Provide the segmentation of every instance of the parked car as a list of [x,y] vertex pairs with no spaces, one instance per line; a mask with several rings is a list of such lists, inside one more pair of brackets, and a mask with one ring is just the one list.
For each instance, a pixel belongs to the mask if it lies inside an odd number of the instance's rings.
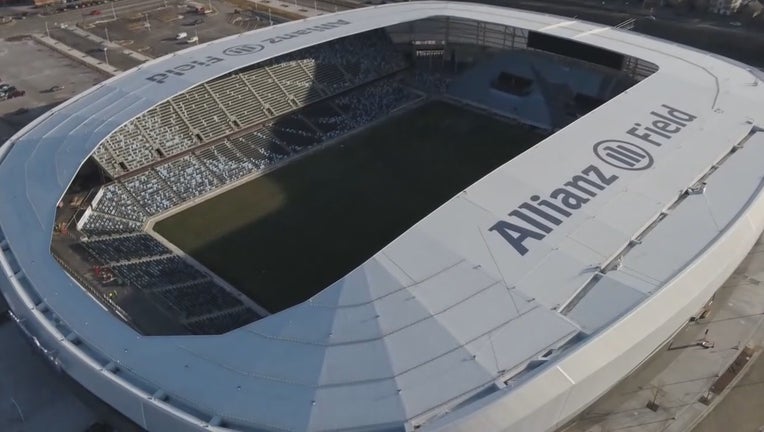
[[2,83],[4,84],[0,84],[0,92],[7,92],[11,87],[11,85],[6,83]]
[[18,90],[13,86],[9,86],[5,88],[0,90],[0,100],[5,100],[9,99],[13,97],[15,97],[11,95]]
[[25,91],[23,90],[19,90],[14,88],[13,90],[8,92],[7,97],[7,99],[10,99],[23,96],[25,95]]

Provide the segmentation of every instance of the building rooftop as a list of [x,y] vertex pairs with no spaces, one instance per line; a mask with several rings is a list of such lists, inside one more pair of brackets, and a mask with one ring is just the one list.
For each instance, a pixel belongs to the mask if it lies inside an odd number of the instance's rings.
[[[656,299],[656,294],[710,247],[760,192],[760,162],[764,156],[764,136],[753,127],[764,122],[760,76],[744,67],[689,48],[585,22],[483,5],[423,1],[373,7],[306,19],[215,41],[152,61],[105,82],[52,110],[17,134],[0,152],[0,230],[18,263],[16,280],[33,290],[89,350],[114,361],[126,378],[142,389],[161,389],[188,411],[220,416],[237,424],[284,430],[325,430],[386,426],[395,431],[404,423],[442,416],[463,402],[477,400],[464,409],[468,412],[515,393],[526,398],[504,414],[519,418],[555,393],[548,388],[568,388],[608,358],[602,353],[627,343],[646,324],[620,319],[639,308],[670,315],[682,300]],[[444,204],[358,268],[306,302],[221,336],[142,337],[108,313],[70,278],[49,253],[56,205],[85,159],[116,128],[160,102],[195,85],[247,65],[314,44],[376,28],[442,15],[531,29],[603,47],[657,64],[659,71],[483,178]],[[704,194],[684,194],[693,186]]]

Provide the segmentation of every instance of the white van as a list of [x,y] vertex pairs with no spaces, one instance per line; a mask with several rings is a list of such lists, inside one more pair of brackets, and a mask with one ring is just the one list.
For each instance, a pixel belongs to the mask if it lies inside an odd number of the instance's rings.
[[176,35],[176,40],[181,40],[187,37],[188,36],[186,32],[181,32]]

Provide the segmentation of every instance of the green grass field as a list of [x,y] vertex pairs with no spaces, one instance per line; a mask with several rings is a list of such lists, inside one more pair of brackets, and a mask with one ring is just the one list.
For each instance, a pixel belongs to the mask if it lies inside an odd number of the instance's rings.
[[461,190],[539,141],[541,136],[523,128],[443,102],[431,102],[345,138],[339,143],[314,153],[159,222],[155,230],[271,312],[277,312],[305,300],[345,275]]

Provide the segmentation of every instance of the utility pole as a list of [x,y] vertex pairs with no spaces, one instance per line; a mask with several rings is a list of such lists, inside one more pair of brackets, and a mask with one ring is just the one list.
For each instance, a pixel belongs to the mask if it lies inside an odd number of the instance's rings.
[[110,43],[110,40],[108,32],[108,27],[105,26],[104,28],[105,32],[105,37],[108,43],[109,41]]
[[112,13],[113,15],[113,19],[116,20],[117,18],[114,3],[113,1],[111,4]]
[[106,64],[109,65],[108,52],[108,48],[104,46],[103,49],[105,60]]
[[47,20],[45,20],[45,27],[46,33],[48,38],[50,38],[50,34]]

